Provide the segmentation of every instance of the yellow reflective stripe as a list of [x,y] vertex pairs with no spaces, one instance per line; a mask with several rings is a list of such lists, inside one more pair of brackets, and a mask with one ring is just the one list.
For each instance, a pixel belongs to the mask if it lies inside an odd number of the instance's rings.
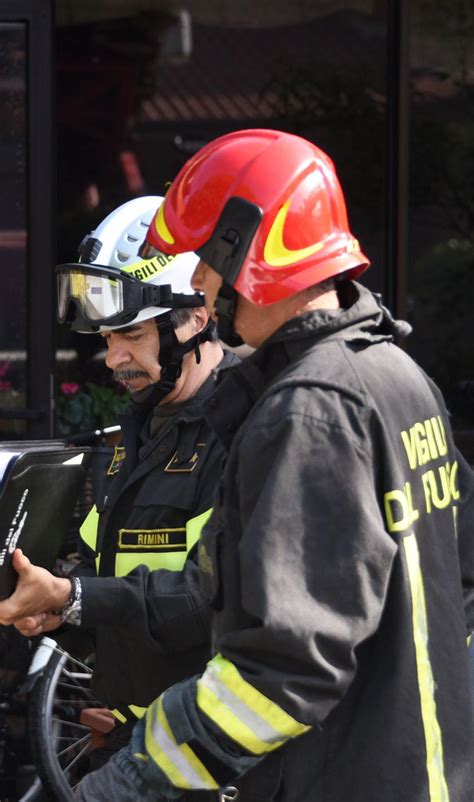
[[[95,504],[93,506],[84,520],[79,530],[79,533],[82,540],[92,551],[96,552],[97,544],[97,538],[99,518],[99,514]],[[96,573],[99,574],[100,554],[96,554],[95,561]]]
[[[212,507],[199,515],[187,521],[186,526],[186,551],[158,553],[154,552],[142,553],[116,553],[115,576],[125,576],[140,564],[145,564],[152,570],[164,569],[177,571],[183,568],[188,552],[198,540],[202,529],[212,514]],[[97,547],[97,537],[99,514],[94,504],[79,529],[81,538],[88,547],[95,552]],[[100,555],[96,556],[96,568],[98,572]]]
[[162,697],[159,697],[148,709],[146,719],[145,742],[147,751],[172,784],[176,787],[186,789],[196,789],[215,790],[219,788],[218,784],[192,750],[187,744],[178,744],[175,739],[163,708]]
[[186,551],[172,552],[117,552],[115,559],[115,576],[120,577],[127,575],[139,565],[146,565],[151,571],[155,570],[164,569],[174,571],[178,571],[182,570],[189,551],[199,539],[202,529],[212,514],[212,508],[209,509],[191,519],[186,522]]
[[147,711],[147,707],[141,707],[134,705],[130,705],[128,706],[130,710],[137,719],[139,719],[143,717]]
[[468,649],[470,646],[472,641],[473,633],[470,633],[467,638],[467,643]]
[[84,520],[79,530],[80,536],[81,538],[88,547],[95,552],[97,544],[97,537],[99,514],[95,505],[94,505]]
[[221,729],[231,738],[253,753],[258,754],[275,749],[288,739],[308,731],[310,727],[299,722],[246,681],[242,677],[235,666],[228,660],[218,653],[208,664],[206,670],[197,683],[197,705]]
[[185,551],[180,552],[174,552],[162,553],[156,552],[134,553],[116,553],[115,560],[115,571],[114,576],[119,577],[126,576],[139,565],[146,565],[150,571],[164,569],[174,571],[179,571],[183,568],[187,555]]
[[212,514],[213,509],[209,507],[209,509],[197,516],[187,521],[186,526],[186,534],[187,546],[188,552],[195,544],[199,538],[202,530]]
[[407,564],[412,602],[412,621],[421,709],[425,739],[427,758],[427,772],[428,776],[431,802],[449,802],[449,793],[445,777],[442,737],[437,715],[435,696],[435,686],[429,657],[428,644],[428,627],[425,592],[423,578],[420,565],[420,556],[415,534],[412,533],[402,539]]
[[165,201],[163,201],[156,214],[154,220],[155,225],[158,236],[166,242],[166,243],[171,245],[175,243],[174,238],[169,229],[165,220],[164,213]]
[[250,727],[237,717],[234,712],[222,702],[221,702],[216,694],[204,685],[201,684],[198,690],[198,707],[212,720],[233,740],[250,752],[259,755],[273,750],[284,744],[286,739],[269,742],[261,739],[254,733]]
[[[134,718],[139,719],[143,717],[149,708],[132,705],[128,705],[128,709],[132,714]],[[122,711],[116,708],[110,711],[123,725],[128,719]]]
[[217,669],[220,681],[225,685],[251,709],[259,715],[278,732],[283,736],[292,737],[299,735],[312,728],[299,722],[279,706],[266,697],[252,685],[243,679],[236,667],[228,660],[218,653],[208,664]]

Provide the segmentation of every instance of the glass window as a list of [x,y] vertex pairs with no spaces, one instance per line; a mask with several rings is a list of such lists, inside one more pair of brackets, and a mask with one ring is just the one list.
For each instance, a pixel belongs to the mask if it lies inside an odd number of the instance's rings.
[[26,175],[26,26],[22,23],[9,23],[1,22],[0,27],[0,113],[2,135],[0,139],[0,182],[2,189],[0,196],[0,281],[3,289],[0,293],[0,439],[14,438],[25,433],[25,421],[13,419],[15,409],[26,407],[26,256],[27,252],[26,213],[27,182]]
[[410,318],[414,325],[414,334],[409,340],[408,349],[441,387],[448,402],[461,448],[474,456],[474,210],[473,195],[474,171],[474,5],[468,0],[452,3],[441,0],[419,0],[411,9],[410,27],[411,123],[410,156],[411,169],[409,231],[408,305]]
[[[362,280],[379,292],[384,285],[386,238],[386,93],[387,23],[385,2],[327,0],[322,3],[291,4],[278,2],[195,4],[191,15],[154,12],[132,15],[126,19],[93,19],[93,14],[80,13],[80,4],[69,4],[70,15],[59,9],[57,36],[58,132],[59,190],[60,194],[58,256],[60,261],[74,260],[78,243],[110,210],[137,194],[162,194],[191,153],[218,135],[248,127],[279,128],[306,137],[327,151],[335,162],[346,195],[351,227],[374,265]],[[85,428],[90,425],[88,396],[103,382],[111,390],[111,378],[100,355],[103,344],[99,338],[70,334],[63,325],[58,335],[57,373],[58,425]]]
[[135,148],[147,186],[161,193],[191,153],[215,136],[240,128],[257,127],[278,128],[306,137],[328,152],[334,160],[346,196],[351,226],[372,261],[372,267],[363,280],[374,289],[381,290],[385,255],[386,201],[386,69],[387,27],[385,3],[349,3],[327,2],[283,9],[282,4],[256,3],[252,15],[226,5],[228,25],[225,11],[212,22],[210,11],[205,24],[193,17],[192,26],[193,47],[189,58],[165,60],[156,66],[147,96],[142,100],[133,129]]

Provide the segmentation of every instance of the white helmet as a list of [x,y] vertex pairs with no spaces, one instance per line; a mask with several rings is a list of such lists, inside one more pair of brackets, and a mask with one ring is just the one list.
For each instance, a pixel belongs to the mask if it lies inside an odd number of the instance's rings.
[[154,215],[164,199],[159,196],[145,196],[128,201],[109,214],[79,245],[79,262],[60,265],[56,268],[58,279],[58,315],[60,322],[69,322],[74,330],[81,333],[92,333],[116,330],[166,313],[175,308],[188,308],[203,305],[203,296],[193,291],[190,281],[200,257],[191,252],[172,256],[158,252],[150,259],[142,259],[138,252]]
[[150,260],[139,257],[139,249],[153,217],[164,199],[158,196],[148,196],[134,199],[117,208],[102,221],[93,232],[84,238],[79,247],[79,262],[56,266],[58,285],[58,318],[60,322],[68,322],[77,333],[93,333],[113,331],[154,317],[159,333],[159,351],[157,358],[161,367],[161,374],[148,401],[156,403],[170,393],[181,373],[184,356],[194,350],[197,363],[201,362],[200,344],[214,339],[215,324],[209,319],[203,329],[184,342],[178,340],[170,313],[174,309],[187,309],[204,305],[204,296],[193,291],[190,281],[199,257],[193,253],[182,253],[174,257],[157,251]]

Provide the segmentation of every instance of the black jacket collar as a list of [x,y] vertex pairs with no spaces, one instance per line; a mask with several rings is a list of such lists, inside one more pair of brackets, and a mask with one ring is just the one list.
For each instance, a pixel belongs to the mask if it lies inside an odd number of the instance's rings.
[[338,337],[351,341],[379,342],[383,340],[392,340],[396,336],[406,336],[412,328],[403,321],[396,321],[382,303],[380,295],[375,294],[356,282],[344,282],[339,289],[341,308],[337,310],[321,309],[304,313],[287,321],[252,354],[239,365],[220,372],[215,394],[207,402],[207,419],[224,445],[228,448],[236,432],[254,404],[273,380],[280,373],[304,351],[323,339]]

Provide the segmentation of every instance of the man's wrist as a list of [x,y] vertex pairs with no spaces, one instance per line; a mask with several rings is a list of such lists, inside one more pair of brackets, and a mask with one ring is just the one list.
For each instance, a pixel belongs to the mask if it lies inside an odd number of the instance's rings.
[[72,578],[65,578],[55,577],[54,600],[54,613],[59,614],[68,603],[73,592],[73,585]]
[[59,581],[68,583],[67,594],[66,593],[66,588],[61,588],[61,598],[65,603],[53,612],[60,617],[62,623],[68,623],[79,626],[81,622],[82,608],[82,587],[79,578],[75,577],[69,577],[64,580]]

